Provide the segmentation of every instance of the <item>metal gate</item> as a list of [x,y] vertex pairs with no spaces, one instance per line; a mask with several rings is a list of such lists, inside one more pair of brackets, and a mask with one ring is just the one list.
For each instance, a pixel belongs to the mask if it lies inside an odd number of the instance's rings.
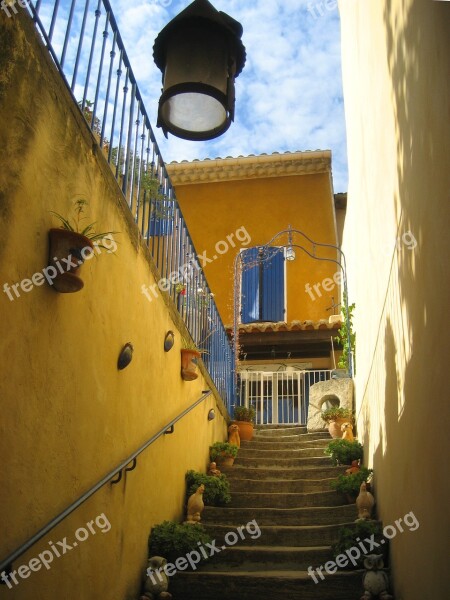
[[296,424],[305,425],[307,421],[309,398],[309,390],[310,386],[320,381],[330,380],[332,370],[311,370],[305,371],[287,370],[278,372],[256,371],[239,372],[239,404],[247,406],[254,406],[256,413],[256,424]]

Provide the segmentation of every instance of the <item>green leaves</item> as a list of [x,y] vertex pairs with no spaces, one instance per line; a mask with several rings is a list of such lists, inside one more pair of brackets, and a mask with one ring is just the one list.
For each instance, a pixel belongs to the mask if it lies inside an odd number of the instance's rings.
[[[77,233],[86,237],[92,241],[101,240],[109,236],[120,233],[116,231],[111,231],[96,233],[94,228],[97,222],[92,222],[81,229],[81,221],[85,220],[87,217],[81,216],[84,214],[85,208],[89,206],[88,202],[84,199],[79,199],[75,201],[73,210],[75,215],[73,219],[73,225],[69,219],[54,211],[48,211],[53,215],[61,222],[63,229]],[[99,244],[99,246],[108,249],[100,244]]]
[[254,422],[255,417],[256,413],[254,406],[247,407],[243,406],[234,406],[234,419],[238,421],[250,422]]
[[230,485],[225,474],[221,474],[220,476],[210,476],[206,474],[191,470],[186,473],[187,495],[187,499],[194,493],[201,484],[205,485],[205,490],[203,494],[203,500],[205,505],[214,506],[223,506],[227,504],[231,501],[230,489]]
[[335,480],[331,482],[330,486],[339,493],[353,497],[357,497],[359,493],[361,484],[369,479],[373,472],[373,470],[362,466],[358,472],[348,475],[341,475]]
[[332,407],[322,411],[321,416],[324,421],[328,423],[337,419],[340,418],[348,419],[352,424],[354,421],[353,415],[351,410],[339,407]]
[[[342,309],[344,320],[341,327],[338,331],[338,336],[334,338],[336,342],[340,343],[343,349],[342,354],[337,364],[338,368],[348,369],[349,365],[349,358],[350,352],[353,357],[354,362],[353,367],[354,373],[356,370],[355,356],[356,336],[353,330],[353,312],[355,308],[355,303],[349,305],[347,313],[347,294],[344,292],[343,296]],[[347,318],[348,318],[350,332],[350,336],[348,335]]]
[[227,442],[215,442],[210,448],[210,455],[211,461],[216,461],[219,456],[224,455],[234,458],[238,455],[238,446],[234,445]]
[[351,465],[352,461],[357,460],[361,460],[363,456],[363,446],[356,440],[351,442],[343,439],[333,439],[328,445],[323,452],[331,457],[335,465]]
[[165,521],[152,528],[149,540],[149,557],[156,556],[161,556],[167,559],[168,562],[175,562],[177,558],[184,556],[189,552],[194,550],[198,551],[199,543],[203,545],[211,543],[212,539],[206,532],[204,528],[201,524],[181,524],[171,521]]

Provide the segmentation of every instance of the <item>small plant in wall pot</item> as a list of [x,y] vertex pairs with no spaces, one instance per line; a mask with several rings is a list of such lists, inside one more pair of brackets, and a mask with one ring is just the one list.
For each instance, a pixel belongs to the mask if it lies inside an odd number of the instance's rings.
[[199,348],[214,332],[216,330],[212,330],[200,341],[198,345],[190,338],[184,337],[182,341],[183,348],[181,350],[181,375],[183,380],[188,381],[194,380],[198,378],[197,368],[199,359],[203,353],[208,353],[207,350]]
[[55,290],[61,293],[69,293],[76,292],[82,289],[84,284],[79,275],[80,268],[84,261],[92,256],[94,252],[94,245],[98,248],[104,248],[108,253],[112,249],[104,244],[111,240],[111,236],[119,232],[112,231],[97,233],[94,228],[96,224],[95,222],[83,225],[85,208],[89,205],[85,199],[79,199],[74,202],[73,217],[65,217],[58,213],[50,211],[62,224],[60,228],[53,228],[49,230],[49,263],[48,270],[52,269],[52,275],[48,274],[52,280],[52,285]]

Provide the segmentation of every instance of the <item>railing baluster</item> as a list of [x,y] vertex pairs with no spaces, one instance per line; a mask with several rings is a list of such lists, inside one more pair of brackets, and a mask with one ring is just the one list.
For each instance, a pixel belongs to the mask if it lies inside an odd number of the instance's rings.
[[[108,162],[111,164],[115,164],[112,162],[114,157],[112,156],[115,130],[115,126],[117,114],[117,110],[119,97],[120,84],[122,73],[122,68],[123,52],[124,51],[120,50],[119,64],[116,73],[116,89],[114,103],[113,114],[111,126],[110,145],[108,156]],[[119,148],[118,148],[116,160],[119,161]],[[115,176],[118,181],[118,172],[116,168]]]
[[[93,125],[96,119],[98,102],[101,85],[102,74],[103,68],[104,58],[106,45],[109,34],[109,20],[110,16],[108,10],[106,13],[105,25],[103,33],[103,40],[98,71],[97,83],[94,101],[92,120]],[[100,131],[96,131],[96,133],[100,134]],[[100,140],[100,145],[102,144],[102,140]],[[98,130],[98,127],[95,128]]]
[[[130,104],[128,126],[127,130],[126,155],[124,181],[124,185],[122,188],[125,198],[127,198],[128,187],[130,183],[129,179],[130,171],[130,164],[132,160],[134,162],[136,157],[133,157],[132,144],[132,139],[134,115],[136,85],[133,81],[131,88]],[[130,194],[128,204],[132,212],[132,198]],[[132,194],[132,185],[130,185],[131,192]]]
[[53,35],[56,22],[57,15],[59,7],[60,0],[55,0],[54,10],[53,11],[52,18],[48,35],[49,42],[50,41],[51,43]]
[[[115,57],[116,53],[115,51],[117,35],[117,32],[113,32],[113,37],[112,48],[110,52],[110,64],[108,74],[107,86],[105,96],[105,100],[104,111],[102,121],[102,125],[100,137],[100,145],[103,146],[108,112],[110,91],[111,85],[114,62]],[[110,150],[108,154],[108,161],[110,161],[111,142],[110,144]]]
[[69,15],[66,31],[64,42],[63,49],[60,62],[61,68],[64,68],[64,65],[67,48],[68,43],[72,24],[74,11],[76,3],[77,0],[72,0]]
[[[98,24],[101,13],[101,1],[103,0],[98,0],[98,4],[95,13],[95,19],[90,52],[87,70],[85,82],[84,91],[82,102],[82,108],[84,108],[86,104],[87,95],[89,86],[90,78],[91,71],[95,48],[97,34]],[[94,125],[94,117],[92,117],[91,122],[91,130]]]
[[[86,0],[84,10],[82,23],[76,57],[72,79],[71,88],[72,92],[74,92],[76,84],[78,73],[79,64],[83,47],[84,37],[88,13],[89,10],[90,0]],[[84,105],[81,107],[84,108]]]

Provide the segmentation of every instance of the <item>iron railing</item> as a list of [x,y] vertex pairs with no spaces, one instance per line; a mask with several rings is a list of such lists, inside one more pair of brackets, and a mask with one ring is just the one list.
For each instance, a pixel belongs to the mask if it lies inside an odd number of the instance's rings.
[[[233,377],[233,351],[203,271],[159,149],[109,1],[105,0],[31,0],[29,10],[39,32],[55,63],[92,131],[121,188],[127,203],[142,236],[146,242],[160,274],[160,287],[168,292],[178,309],[195,343],[204,350],[203,361],[226,405],[229,410],[234,396]],[[157,292],[148,289],[146,293],[150,300]]]
[[329,380],[331,376],[332,370],[297,370],[289,367],[284,371],[240,371],[238,375],[240,404],[248,407],[253,406],[256,410],[256,424],[296,424],[303,425],[307,424],[310,387],[316,383]]

